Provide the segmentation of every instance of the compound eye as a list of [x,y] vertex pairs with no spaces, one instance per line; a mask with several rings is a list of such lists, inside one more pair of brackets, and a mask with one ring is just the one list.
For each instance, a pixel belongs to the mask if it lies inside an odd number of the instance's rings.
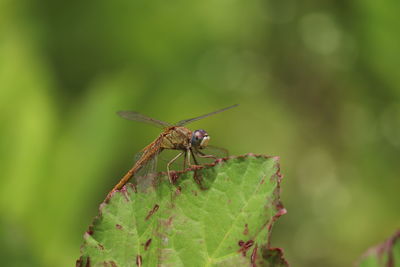
[[204,142],[206,138],[208,141],[208,135],[206,131],[202,130],[197,130],[193,132],[191,142],[192,146],[201,148],[203,145],[207,145],[207,142]]
[[203,134],[200,130],[196,130],[195,133],[196,140],[197,139],[202,139],[203,138]]
[[207,135],[208,136],[204,136],[202,140],[201,139],[200,148],[205,148],[207,146],[210,139],[211,138]]

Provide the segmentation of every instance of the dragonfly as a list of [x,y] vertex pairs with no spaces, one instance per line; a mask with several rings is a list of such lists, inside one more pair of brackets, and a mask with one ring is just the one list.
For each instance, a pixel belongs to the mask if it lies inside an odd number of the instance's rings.
[[183,155],[185,156],[184,164],[191,166],[190,159],[192,155],[195,163],[197,164],[195,157],[196,156],[207,158],[213,158],[213,156],[205,154],[201,150],[207,147],[210,139],[210,137],[206,131],[202,129],[200,129],[193,131],[185,127],[185,125],[238,106],[237,104],[217,110],[213,112],[196,117],[179,121],[179,122],[172,124],[146,116],[140,113],[132,111],[118,111],[117,114],[126,119],[150,124],[163,129],[159,136],[142,150],[139,157],[132,167],[112,189],[107,196],[106,201],[110,198],[115,191],[119,190],[134,176],[150,162],[154,160],[163,150],[167,149],[181,151],[167,163],[167,173],[170,183],[173,184],[173,180],[171,174],[170,167],[177,159]]

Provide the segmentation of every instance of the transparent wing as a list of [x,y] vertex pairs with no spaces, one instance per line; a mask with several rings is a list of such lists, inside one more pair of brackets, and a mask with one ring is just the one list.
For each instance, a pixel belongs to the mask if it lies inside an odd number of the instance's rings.
[[[141,192],[145,192],[149,187],[151,187],[155,180],[157,176],[157,170],[158,154],[160,153],[156,153],[153,157],[146,162],[139,170],[139,171],[134,174],[134,181],[135,179],[137,189]],[[139,160],[144,152],[140,152],[135,155],[135,161]]]
[[[182,151],[178,150],[165,150],[159,155],[158,159],[159,163],[159,170],[164,171],[166,171],[166,167],[169,162]],[[174,161],[172,163],[170,166],[170,170],[181,171],[179,170],[183,170],[188,166],[186,166],[184,161],[185,157],[185,153]]]
[[202,152],[209,155],[213,155],[219,158],[227,157],[229,156],[229,152],[228,150],[224,148],[211,145],[209,145],[205,148],[200,150]]
[[193,118],[179,121],[179,122],[174,125],[181,126],[185,125],[187,124],[204,118],[210,116],[227,110],[235,107],[239,105],[237,104],[230,106],[213,112],[203,115]]
[[151,118],[137,112],[131,111],[118,111],[117,114],[123,118],[134,121],[142,122],[147,123],[160,128],[165,128],[170,126],[172,125],[166,122]]

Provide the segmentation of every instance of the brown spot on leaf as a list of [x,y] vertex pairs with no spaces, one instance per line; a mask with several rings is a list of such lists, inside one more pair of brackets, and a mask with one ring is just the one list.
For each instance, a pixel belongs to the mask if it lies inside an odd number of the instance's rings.
[[118,224],[115,225],[117,229],[121,230],[123,228],[122,225]]
[[147,250],[150,245],[152,241],[152,239],[151,238],[147,240],[145,244],[144,249]]
[[104,261],[103,264],[104,267],[117,267],[117,264],[113,261]]
[[[76,267],[84,267],[84,258],[82,255],[76,262]],[[90,257],[88,257],[90,256],[86,257],[86,262],[85,267],[89,267],[91,266],[90,261]]]
[[197,184],[201,187],[202,187],[202,177],[196,169],[194,172],[194,179]]
[[90,225],[88,231],[86,232],[90,235],[93,235],[93,231],[94,233],[93,229],[93,225]]
[[249,240],[246,242],[245,242],[241,240],[237,243],[242,247],[238,250],[238,253],[242,253],[243,256],[246,256],[246,253],[251,246],[253,246],[254,242],[253,240]]
[[142,265],[142,259],[141,255],[137,255],[136,259],[136,263],[138,267],[141,267]]
[[173,220],[173,216],[170,216],[168,219],[163,221],[162,224],[166,227],[171,227]]
[[98,246],[98,247],[100,250],[104,250],[104,246],[103,245],[99,243]]
[[265,183],[265,180],[266,176],[264,175],[261,180],[260,183],[261,185]]
[[155,204],[152,210],[151,209],[145,219],[146,221],[159,209],[159,205],[157,204]]
[[257,243],[253,250],[251,256],[251,261],[252,267],[256,267],[256,263],[257,255],[258,246]]
[[175,193],[176,195],[180,195],[182,190],[183,189],[179,186],[177,186]]
[[248,224],[245,224],[245,228],[244,229],[243,234],[246,235],[249,233]]
[[171,171],[170,174],[170,178],[173,184],[174,183],[178,180],[179,177],[178,172],[174,171]]
[[83,267],[83,256],[81,256],[76,262],[76,267]]
[[126,184],[123,188],[122,186],[122,189],[119,190],[122,194],[127,202],[131,201],[130,200],[130,196],[129,198],[128,192],[126,186]]

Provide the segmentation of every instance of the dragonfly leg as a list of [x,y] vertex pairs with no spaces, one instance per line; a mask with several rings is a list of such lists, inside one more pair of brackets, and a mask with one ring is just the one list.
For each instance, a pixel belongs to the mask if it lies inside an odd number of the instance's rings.
[[176,156],[169,162],[168,161],[167,168],[167,172],[170,183],[172,184],[173,182],[171,178],[170,171],[170,165],[180,157],[184,152],[181,152]]
[[187,158],[188,156],[187,151],[184,155],[183,168],[184,171],[186,168]]
[[[190,158],[192,154],[193,155],[192,149],[190,148],[189,147],[186,151],[187,155],[187,161],[188,167],[192,167],[191,166]],[[196,159],[193,160],[196,161]]]
[[[199,184],[201,188],[203,188],[202,185],[202,178],[201,174],[198,173],[196,168],[194,168],[194,177],[193,177],[196,183]],[[194,161],[194,163],[197,165],[193,165],[190,167],[200,166],[196,158],[194,151],[191,148],[190,150],[190,155],[191,153]]]
[[190,149],[190,155],[191,153],[195,164],[198,165],[199,165],[199,164],[192,149]]
[[217,157],[213,155],[208,155],[198,150],[194,151],[196,152],[197,156],[204,158],[208,158],[217,159]]
[[184,159],[184,166],[183,170],[184,169],[186,168],[186,164],[189,168],[191,167],[190,158],[192,153],[191,148],[187,148],[185,152]]

